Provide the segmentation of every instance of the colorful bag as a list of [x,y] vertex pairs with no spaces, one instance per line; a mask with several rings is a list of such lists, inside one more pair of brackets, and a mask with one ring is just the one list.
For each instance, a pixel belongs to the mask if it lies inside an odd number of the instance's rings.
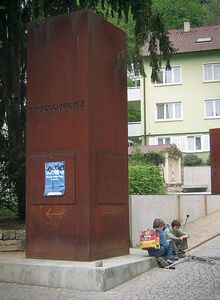
[[148,228],[146,231],[142,231],[141,234],[140,239],[141,249],[147,249],[151,248],[156,249],[160,249],[160,244],[159,231],[157,230]]

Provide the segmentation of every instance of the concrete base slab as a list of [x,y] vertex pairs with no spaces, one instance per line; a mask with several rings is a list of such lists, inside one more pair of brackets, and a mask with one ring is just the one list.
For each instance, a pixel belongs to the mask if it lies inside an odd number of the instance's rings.
[[131,249],[130,255],[104,259],[102,261],[84,262],[54,260],[32,259],[27,259],[24,252],[20,252],[0,253],[0,282],[6,282],[22,284],[44,286],[51,287],[72,289],[88,291],[106,291],[149,270],[157,265],[155,258],[147,256],[145,251]]

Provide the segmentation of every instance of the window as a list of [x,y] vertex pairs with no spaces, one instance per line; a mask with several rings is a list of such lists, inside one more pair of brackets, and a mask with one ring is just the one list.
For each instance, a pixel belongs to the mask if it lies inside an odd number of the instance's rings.
[[201,136],[187,136],[187,145],[188,151],[197,151],[201,150]]
[[203,43],[208,43],[212,42],[213,38],[214,37],[207,37],[205,38],[198,38],[196,42],[196,43],[200,43],[198,44]]
[[183,152],[187,153],[204,152],[209,152],[210,150],[210,138],[208,133],[203,133],[205,134],[199,134],[191,135],[193,134],[187,135],[183,135],[177,136],[179,135],[171,136],[159,136],[149,137],[149,145],[155,145],[170,144],[174,144]]
[[156,104],[156,119],[159,120],[177,120],[182,118],[182,104],[179,102],[175,103],[160,103]]
[[165,68],[160,69],[160,71],[158,73],[159,81],[154,83],[156,84],[154,85],[165,85],[176,84],[180,84],[181,82],[181,70],[180,66],[175,66],[177,67],[172,67],[170,70]]
[[215,99],[217,100],[206,100],[205,103],[205,117],[210,118],[220,117],[220,99]]
[[166,144],[164,145],[170,144],[170,137],[161,137],[163,138],[158,138],[158,145],[163,145]]
[[215,63],[211,64],[205,64],[203,65],[204,71],[204,81],[216,81],[220,80],[220,63]]

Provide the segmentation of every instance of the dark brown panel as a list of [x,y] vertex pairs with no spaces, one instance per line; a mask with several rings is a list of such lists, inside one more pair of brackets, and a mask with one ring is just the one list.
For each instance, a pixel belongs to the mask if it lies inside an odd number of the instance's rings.
[[103,153],[98,153],[98,204],[124,204],[125,200],[123,196],[125,194],[126,182],[126,159],[122,156],[115,155]]
[[211,152],[210,156],[211,168],[211,190],[212,194],[220,194],[220,128],[216,129],[211,129],[210,132],[210,144]]

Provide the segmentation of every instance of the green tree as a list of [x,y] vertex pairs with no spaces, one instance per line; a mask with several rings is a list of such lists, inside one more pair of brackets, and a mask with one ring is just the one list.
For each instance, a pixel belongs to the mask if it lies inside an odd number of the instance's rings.
[[[18,213],[20,218],[25,218],[25,137],[26,79],[27,24],[31,21],[39,24],[43,22],[45,18],[52,16],[70,12],[81,9],[90,9],[96,13],[100,14],[108,19],[116,17],[119,19],[124,18],[124,24],[128,24],[128,31],[132,23],[132,32],[134,32],[130,39],[131,47],[127,54],[127,61],[130,66],[133,61],[136,70],[143,72],[143,66],[142,59],[140,55],[140,47],[149,36],[150,42],[150,46],[152,73],[152,80],[156,79],[161,60],[163,59],[169,64],[173,49],[170,43],[164,26],[159,14],[153,14],[151,4],[151,0],[45,0],[2,0],[0,8],[0,162],[4,163],[5,174],[9,181],[11,186],[14,186],[18,201]],[[157,56],[158,45],[161,56]]]
[[163,20],[166,26],[166,30],[175,29],[179,29],[183,28],[184,21],[189,20],[193,27],[202,26],[203,23],[206,17],[206,11],[204,7],[199,0],[152,0],[153,5],[152,6],[154,13],[159,13],[163,15]]
[[128,122],[140,122],[141,118],[141,114],[139,110],[138,112],[132,105],[128,104]]
[[220,24],[220,0],[208,0],[204,6],[204,7],[207,13],[207,16],[205,20],[204,21],[203,25],[216,25]]
[[8,180],[8,187],[13,186],[18,199],[18,212],[19,216],[24,218],[25,204],[25,114],[26,92],[26,58],[27,38],[26,33],[27,23],[30,22],[31,10],[29,5],[29,1],[1,1],[0,18],[0,39],[1,43],[0,54],[0,162],[4,167],[5,176]]

